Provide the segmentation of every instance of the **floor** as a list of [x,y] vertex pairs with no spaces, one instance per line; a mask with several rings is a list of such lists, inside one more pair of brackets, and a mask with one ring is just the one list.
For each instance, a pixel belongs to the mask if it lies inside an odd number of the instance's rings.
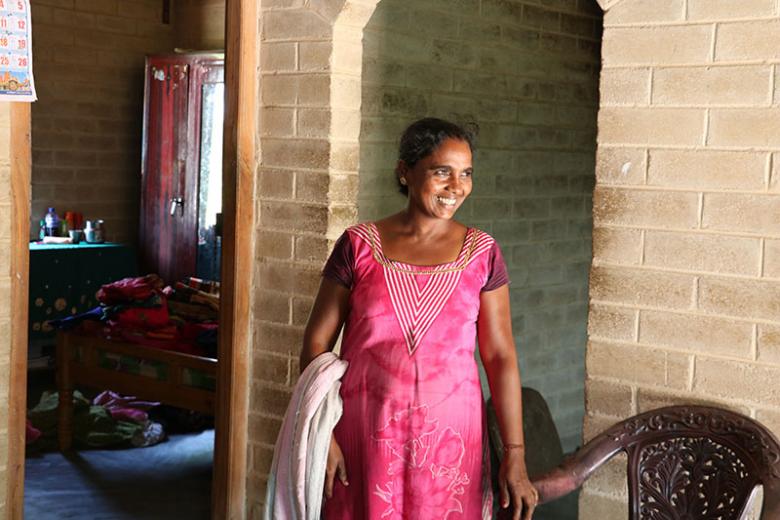
[[56,451],[28,458],[26,462],[25,501],[25,518],[40,520],[58,519],[122,520],[209,519],[214,430],[207,430],[201,433],[173,435],[165,442],[149,448],[114,450],[85,450],[66,457]]

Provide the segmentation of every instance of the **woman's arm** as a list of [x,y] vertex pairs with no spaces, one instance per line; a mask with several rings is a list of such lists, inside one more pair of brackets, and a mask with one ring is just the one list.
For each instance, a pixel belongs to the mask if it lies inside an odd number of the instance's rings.
[[[332,350],[348,313],[350,290],[343,285],[328,278],[323,277],[308,320],[304,335],[303,347],[300,356],[300,367],[301,373],[311,361],[320,354]],[[330,498],[332,494],[336,476],[344,486],[349,486],[343,454],[334,436],[332,436],[326,466],[325,497]]]
[[347,317],[350,292],[348,288],[328,278],[323,277],[304,332],[303,346],[300,356],[300,367],[301,373],[311,361],[320,354],[333,349],[342,326]]
[[519,520],[522,509],[524,520],[530,520],[537,501],[537,493],[528,479],[525,463],[525,455],[522,420],[521,386],[514,340],[512,333],[508,285],[504,285],[494,290],[482,292],[480,296],[480,308],[477,326],[480,356],[485,369],[505,449],[499,474],[499,487],[502,507],[508,507],[511,498],[515,505],[513,519]]

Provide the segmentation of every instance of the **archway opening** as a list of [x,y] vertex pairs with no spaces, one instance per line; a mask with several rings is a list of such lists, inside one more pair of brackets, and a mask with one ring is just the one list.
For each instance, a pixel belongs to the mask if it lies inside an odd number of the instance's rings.
[[596,122],[602,22],[602,12],[595,0],[536,2],[477,0],[444,1],[420,0],[412,6],[402,0],[381,0],[363,32],[363,45],[358,212],[360,221],[377,219],[403,208],[406,200],[398,194],[392,170],[397,157],[397,140],[405,125],[420,117],[433,116],[478,126],[478,140],[475,158],[474,191],[456,218],[491,233],[501,246],[510,274],[513,329],[519,354],[523,384],[540,391],[548,403],[565,451],[574,450],[582,441],[584,363],[587,334],[588,274],[592,256],[592,193],[595,182]]

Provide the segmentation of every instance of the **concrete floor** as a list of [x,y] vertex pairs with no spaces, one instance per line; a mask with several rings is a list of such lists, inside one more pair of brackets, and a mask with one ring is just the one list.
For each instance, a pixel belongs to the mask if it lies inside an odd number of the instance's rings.
[[196,520],[209,518],[214,434],[213,429],[195,434],[172,435],[167,442],[147,448],[115,450],[83,450],[66,457],[56,451],[28,457],[26,464],[25,495],[25,518],[37,520],[62,519],[117,520],[154,520],[181,519]]

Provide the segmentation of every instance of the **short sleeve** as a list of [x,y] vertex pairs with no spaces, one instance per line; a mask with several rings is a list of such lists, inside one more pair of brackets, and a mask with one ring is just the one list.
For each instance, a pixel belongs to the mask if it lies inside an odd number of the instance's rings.
[[497,242],[494,242],[489,253],[489,269],[488,278],[486,284],[482,287],[481,291],[490,291],[498,288],[510,282],[505,261]]
[[322,276],[330,279],[350,289],[351,289],[353,281],[353,273],[354,257],[351,242],[347,233],[345,231],[337,241],[322,271]]

